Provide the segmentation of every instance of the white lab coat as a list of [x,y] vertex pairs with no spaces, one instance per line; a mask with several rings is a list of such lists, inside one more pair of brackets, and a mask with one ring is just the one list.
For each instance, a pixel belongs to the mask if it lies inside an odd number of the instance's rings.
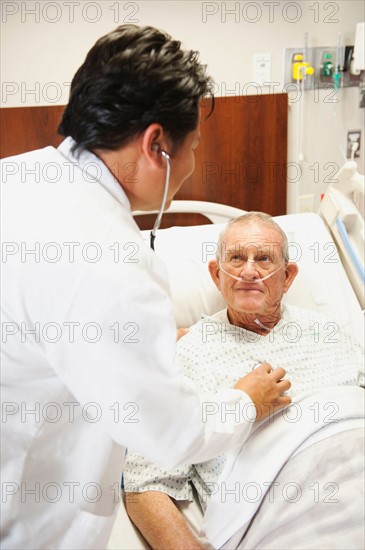
[[[244,440],[250,431],[252,420],[249,397],[237,390],[224,390],[204,412],[218,411],[223,400],[241,408],[239,422],[236,415],[202,414],[202,405],[193,390],[181,378],[179,366],[174,363],[175,328],[164,267],[142,238],[131,214],[129,202],[122,188],[102,162],[87,150],[76,158],[71,152],[72,140],[68,137],[58,149],[51,147],[7,159],[2,162],[3,240],[2,330],[2,505],[1,524],[3,548],[105,548],[111,530],[118,501],[125,446],[131,446],[152,460],[171,466],[179,463],[203,461]],[[212,396],[200,396],[200,400],[213,401]]]

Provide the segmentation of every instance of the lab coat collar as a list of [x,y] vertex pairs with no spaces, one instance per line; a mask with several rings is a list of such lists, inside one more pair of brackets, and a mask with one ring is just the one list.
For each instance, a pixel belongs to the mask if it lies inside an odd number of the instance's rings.
[[[72,137],[66,137],[58,147],[58,151],[71,162],[76,164],[83,172],[87,174],[90,180],[94,179],[110,192],[114,197],[119,202],[129,210],[131,210],[130,202],[125,192],[120,184],[100,158],[90,151],[85,149],[83,149],[79,152],[72,153],[71,150],[75,143]],[[95,178],[96,174],[98,174],[99,178]]]

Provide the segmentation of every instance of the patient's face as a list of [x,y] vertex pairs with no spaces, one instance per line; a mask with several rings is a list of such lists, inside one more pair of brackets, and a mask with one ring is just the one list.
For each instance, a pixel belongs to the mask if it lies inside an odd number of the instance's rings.
[[[217,261],[214,267],[210,266],[210,272],[215,283],[221,292],[227,304],[228,308],[236,314],[253,314],[268,315],[275,312],[280,305],[283,294],[286,292],[295,276],[291,275],[283,264],[282,251],[282,237],[275,227],[255,221],[250,223],[233,225],[227,232],[221,248],[221,267]],[[223,271],[225,271],[245,280],[243,281],[234,279]],[[255,280],[265,278],[270,272],[274,274],[263,281],[255,282]]]

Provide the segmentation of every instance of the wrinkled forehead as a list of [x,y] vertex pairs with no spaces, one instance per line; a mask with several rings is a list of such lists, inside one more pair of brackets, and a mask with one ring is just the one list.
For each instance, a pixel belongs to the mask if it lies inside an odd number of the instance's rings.
[[248,223],[236,224],[228,227],[223,237],[222,242],[227,250],[231,249],[242,248],[248,251],[257,248],[263,249],[267,247],[282,253],[283,241],[282,236],[278,230],[275,227],[265,223],[249,222]]

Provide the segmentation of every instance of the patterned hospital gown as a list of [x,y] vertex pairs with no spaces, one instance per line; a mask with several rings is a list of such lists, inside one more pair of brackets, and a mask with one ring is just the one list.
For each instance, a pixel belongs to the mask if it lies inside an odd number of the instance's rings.
[[[292,385],[288,394],[295,398],[300,392],[319,387],[338,385],[355,385],[359,371],[363,368],[364,361],[362,351],[336,323],[324,318],[320,313],[284,305],[281,320],[268,335],[262,336],[230,324],[227,317],[227,309],[210,317],[206,317],[194,325],[186,336],[180,339],[177,345],[177,358],[182,366],[184,375],[193,380],[201,393],[214,393],[223,388],[232,387],[238,379],[247,374],[260,363],[267,362],[274,368],[283,366]],[[192,483],[197,491],[203,510],[225,463],[225,456],[223,455],[203,463],[192,465],[188,464],[173,470],[167,470],[154,465],[132,450],[128,450],[123,477],[125,492],[162,491],[176,500],[193,500]]]

